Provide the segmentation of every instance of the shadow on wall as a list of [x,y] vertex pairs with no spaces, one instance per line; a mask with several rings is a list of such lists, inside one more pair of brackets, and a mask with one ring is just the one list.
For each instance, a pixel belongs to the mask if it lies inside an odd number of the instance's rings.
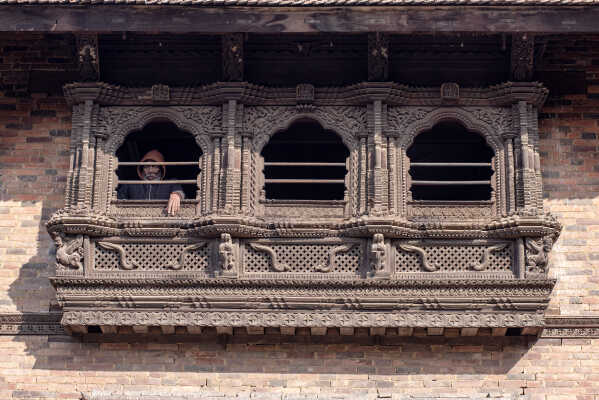
[[[79,372],[100,372],[108,376],[108,385],[123,387],[148,384],[148,372],[155,374],[154,385],[226,388],[240,386],[251,388],[258,384],[267,389],[278,390],[289,387],[300,373],[307,381],[305,386],[320,387],[324,390],[336,390],[335,383],[353,393],[364,387],[385,388],[415,380],[423,381],[440,392],[451,380],[476,380],[485,375],[521,374],[519,363],[536,343],[536,339],[527,337],[424,338],[374,337],[341,337],[333,330],[333,336],[219,336],[209,333],[204,336],[88,337],[80,338],[63,335],[47,336],[15,336],[13,342],[24,345],[26,354],[34,358],[32,369],[73,372],[66,383],[76,386],[86,380]],[[21,312],[46,312],[54,299],[54,293],[47,278],[54,274],[54,246],[45,229],[46,220],[61,205],[68,160],[68,138],[55,115],[56,129],[23,123],[15,132],[5,128],[13,122],[0,121],[0,142],[0,207],[1,219],[15,226],[0,225],[0,231],[8,238],[2,272],[18,270],[18,275],[8,286],[8,296],[0,306],[14,307]],[[591,308],[592,290],[599,290],[599,281],[589,264],[594,261],[588,236],[599,228],[599,212],[597,208],[598,183],[592,180],[586,167],[597,161],[599,119],[570,121],[543,120],[541,126],[546,205],[564,222],[564,230],[552,257],[554,268],[559,276],[569,275],[571,279],[560,281],[554,293],[558,313],[574,315],[597,312]],[[592,145],[596,152],[584,152],[573,148],[576,134]],[[212,384],[211,380],[219,374],[233,374]],[[574,284],[577,294],[560,296]],[[496,378],[494,390],[510,392],[510,387],[500,388]],[[86,388],[93,389],[106,384],[86,383]],[[23,173],[23,165],[28,163],[36,165]],[[589,184],[581,187],[571,182],[579,180]],[[350,380],[363,381],[352,388]],[[184,378],[170,373],[188,373]],[[397,377],[397,381],[389,381],[389,376]]]

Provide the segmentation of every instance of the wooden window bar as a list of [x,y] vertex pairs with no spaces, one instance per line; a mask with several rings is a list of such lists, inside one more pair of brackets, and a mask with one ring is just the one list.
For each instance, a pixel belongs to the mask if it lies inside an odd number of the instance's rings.
[[[193,179],[194,180],[119,180],[117,184],[197,184],[197,180]],[[117,162],[117,166],[138,166],[153,165],[176,166],[183,166],[192,165],[196,166],[200,163],[196,161],[186,162],[187,161],[178,162],[121,162]]]

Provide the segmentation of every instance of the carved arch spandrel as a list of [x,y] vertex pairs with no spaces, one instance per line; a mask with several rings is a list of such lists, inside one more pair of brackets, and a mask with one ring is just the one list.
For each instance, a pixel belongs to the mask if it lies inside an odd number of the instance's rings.
[[[367,107],[347,106],[332,106],[318,107],[311,111],[299,110],[293,106],[253,106],[244,108],[243,125],[244,132],[252,137],[252,147],[254,155],[252,159],[253,164],[250,169],[256,175],[256,179],[252,180],[255,186],[252,190],[256,201],[262,197],[260,193],[263,187],[263,165],[264,161],[260,153],[264,147],[275,133],[288,129],[294,123],[303,119],[308,119],[318,122],[323,128],[338,134],[349,151],[349,155],[347,159],[348,167],[348,173],[346,177],[346,189],[349,194],[348,203],[349,209],[347,214],[356,215],[358,211],[358,183],[360,174],[366,171],[358,171],[359,159],[359,141],[358,136],[364,134],[367,130]],[[262,210],[258,205],[255,210]]]
[[99,136],[107,139],[100,145],[102,153],[101,168],[105,168],[106,179],[102,179],[106,187],[97,189],[97,193],[107,193],[105,200],[101,202],[108,208],[115,189],[116,151],[124,142],[126,136],[133,132],[141,130],[151,122],[165,120],[173,123],[180,129],[191,134],[202,151],[202,155],[198,161],[201,171],[197,178],[198,184],[198,197],[200,201],[199,210],[203,212],[211,207],[208,204],[212,187],[210,179],[204,179],[211,176],[211,172],[213,148],[212,139],[213,134],[222,134],[222,108],[215,106],[197,106],[149,107],[137,106],[135,107],[102,107],[97,117],[95,129]]

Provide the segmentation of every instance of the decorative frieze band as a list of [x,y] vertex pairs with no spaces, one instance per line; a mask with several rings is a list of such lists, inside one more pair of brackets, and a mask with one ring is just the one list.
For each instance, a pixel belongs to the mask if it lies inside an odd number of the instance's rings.
[[[63,313],[51,312],[49,313],[12,313],[0,314],[0,335],[63,335],[66,333],[60,323]],[[546,338],[599,338],[599,317],[549,317],[544,320],[545,326],[539,337]],[[314,316],[310,317],[300,313],[288,313],[291,317],[295,316],[299,320],[304,322],[317,321],[323,324],[333,321],[347,321],[348,319],[326,313],[326,319],[323,313],[310,313]],[[262,317],[256,317],[256,313],[247,313],[244,319],[239,318],[239,321],[256,323],[272,321],[272,315],[281,313],[262,313]],[[357,321],[373,321],[384,322],[373,313],[368,317],[355,316]],[[220,313],[200,313],[202,318],[220,321],[221,316],[210,315]],[[397,322],[413,319],[415,315],[406,315],[400,318],[391,317]],[[418,318],[423,324],[431,319],[423,318],[418,314]],[[487,322],[496,315],[486,315]],[[235,321],[235,316],[224,317]],[[446,313],[447,318],[454,313]],[[535,318],[542,318],[536,314],[533,314]],[[431,317],[438,314],[431,313]],[[466,319],[471,317],[463,315]],[[176,322],[168,320],[171,323]]]
[[66,325],[81,325],[156,326],[164,325],[187,326],[267,327],[279,327],[283,326],[300,327],[491,327],[522,327],[543,325],[543,315],[538,313],[475,313],[453,312],[334,312],[259,312],[215,311],[166,312],[138,311],[66,311],[61,322]]

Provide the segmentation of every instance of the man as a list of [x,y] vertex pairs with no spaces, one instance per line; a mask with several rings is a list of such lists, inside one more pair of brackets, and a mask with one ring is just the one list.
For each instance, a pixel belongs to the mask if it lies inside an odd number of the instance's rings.
[[[167,214],[172,215],[177,214],[180,208],[180,202],[184,197],[184,193],[181,185],[168,183],[166,184],[126,184],[120,185],[117,191],[117,199],[142,200],[168,200],[167,207]],[[161,165],[144,165],[137,167],[137,172],[140,179],[150,181],[156,181],[164,179],[165,175],[165,166]],[[159,151],[154,149],[148,152],[141,160],[141,162],[164,162],[164,157]]]

